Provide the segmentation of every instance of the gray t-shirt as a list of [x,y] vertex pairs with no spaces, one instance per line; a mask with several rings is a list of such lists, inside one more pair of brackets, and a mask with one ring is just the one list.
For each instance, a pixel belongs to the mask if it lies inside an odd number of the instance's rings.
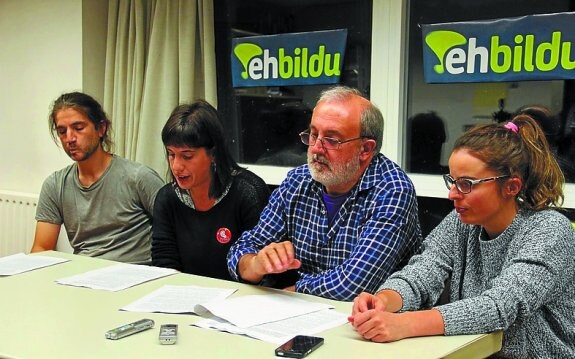
[[149,167],[114,155],[111,164],[101,177],[87,189],[79,183],[77,163],[55,172],[46,179],[43,184],[36,213],[36,221],[57,224],[64,224],[70,243],[76,254],[102,258],[129,263],[150,264],[151,232],[152,218],[155,196],[164,183],[157,173]]

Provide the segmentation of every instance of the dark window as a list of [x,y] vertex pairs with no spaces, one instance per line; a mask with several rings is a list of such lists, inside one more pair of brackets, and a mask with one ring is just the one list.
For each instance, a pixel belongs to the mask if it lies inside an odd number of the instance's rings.
[[228,138],[233,139],[232,148],[237,160],[242,163],[260,164],[291,167],[306,163],[306,146],[301,143],[297,134],[308,127],[312,111],[320,91],[327,87],[322,85],[300,86],[232,88],[230,59],[231,39],[235,37],[344,29],[348,30],[347,44],[340,83],[359,89],[369,98],[370,82],[372,0],[241,0],[215,0],[216,55],[218,92],[218,108],[225,122]]
[[519,2],[512,0],[412,0],[409,4],[408,88],[407,127],[405,154],[406,162],[405,166],[411,173],[447,173],[447,162],[454,140],[467,129],[476,124],[492,121],[504,121],[519,108],[526,105],[543,105],[551,109],[555,116],[541,126],[547,134],[550,144],[555,151],[568,181],[575,182],[575,86],[573,80],[451,84],[426,84],[423,78],[421,24],[483,20],[516,17],[526,15],[574,11],[575,2],[571,0],[527,0]]

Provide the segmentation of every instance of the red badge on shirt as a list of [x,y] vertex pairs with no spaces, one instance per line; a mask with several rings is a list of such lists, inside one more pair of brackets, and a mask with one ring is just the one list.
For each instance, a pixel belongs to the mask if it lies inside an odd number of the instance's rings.
[[230,242],[230,241],[232,237],[231,235],[231,231],[227,228],[221,228],[219,229],[218,230],[216,236],[217,241],[222,244],[226,244],[226,243]]

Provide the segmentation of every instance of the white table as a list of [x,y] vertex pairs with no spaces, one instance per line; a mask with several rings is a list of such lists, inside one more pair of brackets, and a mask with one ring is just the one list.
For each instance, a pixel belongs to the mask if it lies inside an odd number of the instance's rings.
[[[0,277],[0,358],[44,359],[55,358],[273,358],[276,345],[247,337],[194,327],[189,325],[203,318],[193,315],[125,312],[118,309],[165,285],[190,285],[239,289],[233,296],[270,293],[273,289],[185,274],[177,274],[149,282],[117,292],[90,289],[57,284],[54,280],[116,263],[108,261],[58,252],[45,252],[40,255],[70,258],[69,262],[8,277]],[[502,342],[502,333],[445,337],[441,336],[407,339],[392,343],[374,343],[363,340],[348,323],[317,335],[325,338],[324,345],[311,354],[312,358],[483,358],[499,350]],[[105,339],[104,333],[108,330],[143,318],[149,318],[155,321],[155,328],[117,341]],[[175,323],[179,325],[178,342],[174,345],[160,345],[157,340],[160,324]],[[308,300],[331,303],[339,312],[350,313],[351,303],[334,301],[297,293],[292,295]]]

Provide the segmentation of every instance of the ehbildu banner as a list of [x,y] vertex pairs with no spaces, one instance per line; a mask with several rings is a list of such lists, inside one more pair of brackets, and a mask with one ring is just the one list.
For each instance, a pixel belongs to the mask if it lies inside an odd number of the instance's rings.
[[342,69],[347,37],[347,29],[301,33],[296,33],[236,38],[232,39],[231,63],[233,87],[277,86],[334,84],[339,82]]
[[425,82],[431,83],[524,81],[538,80],[575,79],[575,12],[528,16],[490,21],[447,23],[423,25],[423,57]]

